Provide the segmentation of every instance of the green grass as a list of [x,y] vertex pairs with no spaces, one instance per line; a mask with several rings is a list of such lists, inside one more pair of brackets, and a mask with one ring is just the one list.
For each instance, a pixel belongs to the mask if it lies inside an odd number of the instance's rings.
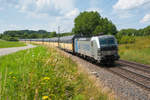
[[104,94],[95,87],[88,79],[84,74],[78,72],[77,69],[77,64],[70,59],[63,56],[58,52],[54,49],[40,46],[32,49],[22,51],[12,54],[6,56],[0,57],[0,100],[25,100],[23,99],[30,100],[36,99],[41,100],[41,99],[50,100],[88,100],[93,97],[93,100],[108,100],[108,95]]
[[121,57],[121,59],[129,60],[130,61],[134,61],[139,63],[146,64],[150,65],[150,36],[145,37],[147,36],[143,37],[136,37],[136,39],[135,43],[131,44],[124,44],[119,46],[119,53]]
[[0,48],[4,48],[15,47],[26,46],[26,44],[21,42],[12,42],[8,41],[0,40]]

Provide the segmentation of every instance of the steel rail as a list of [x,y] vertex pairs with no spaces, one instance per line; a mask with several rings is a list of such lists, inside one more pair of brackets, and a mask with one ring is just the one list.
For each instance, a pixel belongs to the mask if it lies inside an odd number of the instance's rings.
[[[143,84],[145,83],[142,83],[137,80],[137,81],[134,79],[130,77],[129,77],[125,74],[123,74],[115,69],[116,68],[109,68],[105,70],[109,70],[108,71],[115,74],[118,75],[118,76],[123,78],[129,81],[134,83],[134,84],[143,88],[149,91],[150,91],[150,87],[146,85]],[[125,71],[131,74],[137,75],[137,76],[149,81],[150,83],[150,78],[142,75],[140,74],[138,74],[129,70],[124,69],[120,67],[117,67],[117,68]],[[144,81],[143,80],[143,82],[144,82]]]
[[130,66],[132,68],[145,72],[150,74],[150,66],[148,66],[146,65],[133,62],[122,60],[120,60],[116,62],[122,65]]

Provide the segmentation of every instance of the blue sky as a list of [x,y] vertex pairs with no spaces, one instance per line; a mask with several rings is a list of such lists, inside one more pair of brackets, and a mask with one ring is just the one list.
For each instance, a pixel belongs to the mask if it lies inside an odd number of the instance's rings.
[[150,25],[150,0],[0,0],[0,33],[1,33],[6,30],[22,30],[26,29],[39,30],[41,29],[49,31],[57,31],[57,27],[60,26],[61,33],[62,32],[66,32],[71,31],[71,30],[74,25],[74,19],[80,12],[87,11],[98,11],[102,17],[106,17],[112,21],[117,27],[118,30],[125,28],[137,28],[137,29],[145,27],[149,25]]

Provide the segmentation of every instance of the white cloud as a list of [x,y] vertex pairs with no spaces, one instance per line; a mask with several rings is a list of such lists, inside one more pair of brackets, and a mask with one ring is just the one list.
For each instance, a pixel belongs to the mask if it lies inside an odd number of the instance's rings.
[[102,12],[102,11],[99,6],[101,2],[101,0],[90,0],[90,7],[86,10],[89,11],[96,11],[101,14]]
[[135,8],[143,5],[146,4],[150,3],[150,0],[118,0],[118,1],[113,7],[114,9],[119,10],[126,10]]
[[136,17],[136,14],[140,13],[138,12],[142,10],[147,11],[148,8],[150,8],[149,4],[150,6],[150,0],[118,0],[114,6],[113,4],[113,9],[114,9],[112,13],[113,13],[119,17],[120,19],[124,19]]
[[38,8],[40,9],[44,7],[45,6],[51,5],[50,4],[50,0],[38,0],[35,2]]
[[1,8],[5,8],[12,7],[10,8],[15,7],[13,6],[18,4],[18,1],[16,0],[0,0],[0,6]]
[[69,18],[75,17],[81,12],[76,8],[71,11],[67,13],[66,14],[65,16]]
[[39,13],[33,12],[29,12],[28,11],[27,16],[29,19],[32,18],[41,19],[45,18],[49,18],[49,15],[45,13]]
[[146,14],[140,22],[142,23],[149,22],[150,22],[150,14]]
[[96,11],[101,14],[102,12],[103,11],[99,8],[93,8],[95,7],[87,9],[87,11]]
[[27,1],[21,0],[23,1],[19,3],[21,4],[20,8],[22,12],[31,12],[42,13],[46,13],[50,15],[50,16],[54,16],[63,15],[70,11],[74,9],[74,0],[62,0],[64,1],[60,0],[25,0]]
[[134,14],[129,11],[125,11],[127,10],[123,11],[122,10],[116,11],[114,10],[112,13],[113,16],[116,16],[120,19],[125,19],[133,17],[135,17],[135,14]]
[[54,31],[58,32],[58,26],[60,26],[60,33],[69,32],[72,30],[73,24],[73,20],[57,20],[54,22],[49,23],[49,26],[48,24],[50,31]]
[[63,32],[67,32],[71,31],[74,25],[74,19],[77,15],[78,17],[79,12],[80,13],[78,9],[76,8],[71,11],[67,13],[63,16],[59,16],[52,18],[56,21],[51,21],[49,24],[49,26],[51,30],[49,31],[54,31],[55,30],[56,31],[59,25],[61,28],[61,34]]
[[[15,9],[21,13],[25,13],[27,16],[27,18],[34,18],[43,19],[47,20],[47,24],[46,22],[45,25],[41,25],[41,24],[34,26],[36,25],[26,26],[28,27],[22,26],[23,30],[24,28],[31,29],[41,29],[41,28],[49,31],[53,31],[57,29],[58,25],[62,25],[62,29],[66,30],[67,31],[71,31],[72,28],[74,23],[73,24],[74,19],[80,12],[78,8],[75,8],[75,4],[74,1],[76,0],[13,0],[14,2],[12,3],[8,1],[10,0],[0,0],[0,6],[4,4],[4,1],[5,3],[6,5],[2,7],[6,9],[7,7],[7,3],[5,2],[6,1],[11,5],[12,5],[14,9]],[[15,29],[19,29],[18,28],[14,27],[12,27],[11,28]],[[9,28],[4,28],[6,29],[10,29],[10,26]]]
[[22,29],[21,26],[14,24],[8,24],[10,25],[6,24],[1,24],[0,27],[0,33],[1,33],[7,30],[18,30]]
[[0,8],[3,8],[7,9],[9,7],[17,9],[21,12],[28,13],[28,12],[41,13],[46,13],[50,15],[50,16],[54,15],[53,16],[63,15],[71,11],[75,8],[74,5],[75,4],[74,1],[76,0],[0,0]]

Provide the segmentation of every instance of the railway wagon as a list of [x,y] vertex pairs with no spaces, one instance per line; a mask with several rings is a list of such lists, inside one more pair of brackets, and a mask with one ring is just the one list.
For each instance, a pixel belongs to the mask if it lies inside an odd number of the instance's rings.
[[76,36],[74,35],[70,36],[61,37],[59,40],[59,48],[66,50],[66,51],[74,53],[74,40]]

